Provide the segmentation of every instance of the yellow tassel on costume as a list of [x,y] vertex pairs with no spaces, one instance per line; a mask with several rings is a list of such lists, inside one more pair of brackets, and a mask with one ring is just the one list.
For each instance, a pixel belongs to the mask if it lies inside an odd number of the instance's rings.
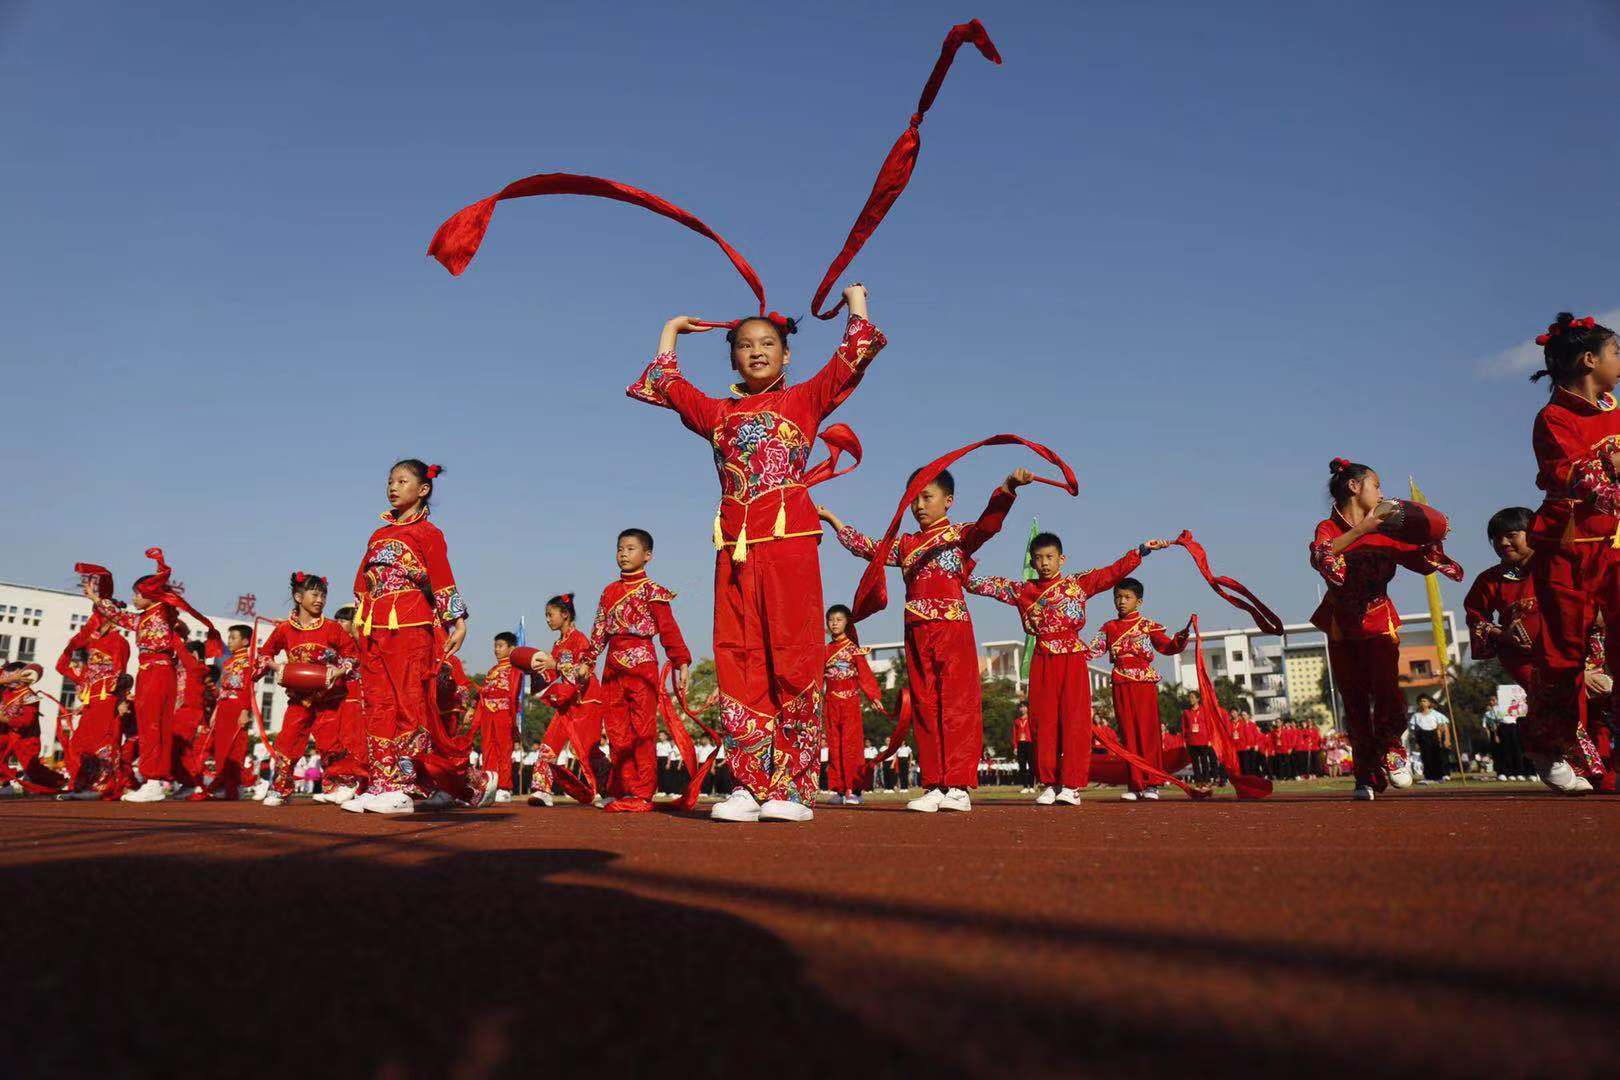
[[775,519],[773,534],[774,538],[781,538],[785,536],[786,523],[785,512],[785,495],[779,503],[778,513]]
[[732,554],[733,561],[739,563],[747,560],[747,528],[746,517],[739,533]]
[[725,545],[721,517],[721,512],[718,506],[713,523],[713,542],[716,551],[723,550]]
[[390,610],[389,617],[388,630],[398,630],[397,613],[397,607],[391,605]]

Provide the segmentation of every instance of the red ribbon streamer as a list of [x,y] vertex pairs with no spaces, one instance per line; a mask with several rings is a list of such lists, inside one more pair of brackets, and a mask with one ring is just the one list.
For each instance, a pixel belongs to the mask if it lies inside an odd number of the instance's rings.
[[879,543],[859,583],[852,606],[852,622],[859,622],[883,609],[887,603],[885,569],[889,555],[896,543],[902,519],[920,492],[952,464],[973,451],[986,446],[1015,444],[1025,446],[1061,470],[1064,478],[1060,481],[1036,476],[1035,481],[1062,488],[1072,495],[1078,494],[1078,482],[1072,469],[1053,451],[1042,445],[1013,434],[998,434],[948,453],[919,470],[910,482],[885,534]]
[[209,659],[218,659],[223,653],[221,636],[212,622],[188,602],[183,595],[169,585],[171,568],[166,564],[164,554],[159,547],[150,547],[144,553],[157,564],[157,571],[149,577],[153,579],[137,587],[137,591],[147,598],[168,604],[191,615],[205,627],[205,656]]
[[1190,531],[1184,531],[1172,542],[1185,548],[1206,581],[1216,593],[1229,603],[1245,611],[1255,619],[1258,627],[1267,634],[1278,635],[1283,634],[1283,625],[1279,617],[1242,583],[1230,577],[1214,575],[1210,567],[1206,551],[1193,537]]
[[1261,777],[1247,776],[1242,773],[1234,735],[1229,716],[1219,705],[1214,684],[1206,669],[1198,620],[1196,614],[1192,619],[1197,677],[1200,694],[1200,709],[1207,729],[1211,734],[1211,745],[1236,792],[1239,799],[1260,799],[1272,794],[1273,786],[1270,780]]
[[[862,447],[854,431],[845,424],[832,424],[820,432],[820,439],[829,448],[829,457],[806,471],[802,479],[804,486],[809,488],[847,474],[859,466],[862,460]],[[852,463],[846,468],[839,470],[838,464],[842,454],[848,452],[853,459]]]
[[944,40],[939,57],[921,94],[916,111],[882,164],[867,200],[850,231],[841,250],[829,268],[817,289],[811,303],[812,314],[824,320],[833,318],[845,305],[842,298],[826,313],[819,311],[832,286],[874,232],[909,183],[920,149],[920,124],[933,103],[960,47],[967,42],[973,44],[985,59],[999,65],[1003,59],[978,19],[952,27]]
[[[688,811],[696,807],[703,785],[719,757],[724,737],[704,721],[699,711],[694,711],[688,703],[684,691],[675,679],[675,665],[666,662],[660,677],[660,690],[658,697],[660,715],[687,768],[691,779],[685,792],[669,807],[673,810]],[[671,700],[678,705],[680,712],[693,721],[715,743],[715,749],[701,765],[696,759],[696,749]],[[669,693],[662,692],[662,684],[668,684]]]
[[909,686],[902,687],[893,713],[885,709],[881,701],[871,702],[880,712],[896,723],[885,748],[873,758],[864,761],[857,783],[858,789],[870,789],[877,766],[892,758],[908,736],[914,720],[913,704]]

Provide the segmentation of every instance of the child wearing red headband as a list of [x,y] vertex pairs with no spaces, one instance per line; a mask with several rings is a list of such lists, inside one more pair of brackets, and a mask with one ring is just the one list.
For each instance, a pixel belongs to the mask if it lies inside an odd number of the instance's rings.
[[512,754],[517,726],[520,720],[523,672],[512,665],[510,658],[517,641],[516,634],[504,631],[495,635],[493,643],[494,666],[489,669],[477,690],[477,719],[483,768],[496,776],[497,790],[493,801],[500,803],[511,802],[513,786]]
[[[955,480],[945,468],[918,493],[910,509],[921,531],[900,536],[888,561],[901,568],[906,586],[905,625],[907,667],[914,712],[918,757],[925,794],[907,804],[909,810],[932,813],[942,810],[965,812],[971,810],[970,790],[976,788],[983,741],[978,650],[962,587],[974,568],[972,554],[999,532],[1020,487],[1033,481],[1031,470],[1019,467],[993,492],[985,509],[975,522],[958,526],[947,517],[954,500]],[[872,560],[879,546],[824,507],[818,507],[819,516],[833,526],[842,545],[859,558]]]
[[436,716],[435,686],[442,658],[457,653],[466,636],[467,607],[456,585],[442,532],[428,520],[431,499],[441,468],[413,458],[399,461],[390,469],[387,485],[388,511],[370,538],[355,579],[356,619],[360,633],[361,683],[370,767],[367,792],[342,804],[346,810],[396,814],[411,813],[419,760],[430,750],[430,724]]
[[1356,782],[1353,798],[1368,802],[1387,787],[1409,788],[1414,778],[1401,739],[1407,725],[1407,705],[1398,680],[1400,619],[1386,589],[1398,566],[1421,575],[1438,572],[1460,582],[1463,572],[1437,541],[1416,544],[1379,531],[1397,515],[1397,504],[1384,499],[1378,474],[1368,466],[1336,457],[1330,464],[1329,493],[1335,509],[1317,526],[1310,547],[1310,562],[1326,582],[1326,593],[1310,622],[1326,634],[1331,671],[1345,708],[1345,726],[1352,750]]
[[537,654],[533,670],[541,688],[538,696],[556,712],[543,738],[534,767],[529,806],[553,806],[556,764],[565,746],[572,745],[574,756],[587,777],[587,785],[594,790],[607,784],[609,764],[600,749],[603,702],[601,688],[595,676],[595,652],[590,638],[577,629],[574,595],[568,592],[550,598],[545,609],[546,624],[559,635],[550,652]]
[[1544,349],[1544,368],[1530,378],[1551,378],[1551,398],[1537,415],[1531,439],[1538,467],[1537,484],[1546,494],[1529,527],[1532,584],[1542,629],[1534,667],[1535,692],[1523,728],[1525,752],[1548,787],[1577,795],[1591,788],[1566,759],[1576,750],[1590,631],[1600,616],[1609,634],[1606,653],[1616,656],[1614,636],[1620,628],[1620,414],[1613,392],[1620,379],[1620,345],[1614,331],[1589,317],[1578,319],[1566,311],[1535,340]]
[[[288,664],[314,664],[325,668],[324,687],[288,687],[288,703],[271,756],[273,775],[271,789],[262,802],[267,807],[279,807],[292,797],[295,782],[294,763],[305,754],[312,734],[322,764],[322,791],[315,796],[316,801],[341,804],[356,796],[360,773],[349,760],[348,747],[341,738],[340,713],[347,691],[347,676],[358,664],[358,650],[351,634],[335,621],[323,617],[328,592],[325,578],[301,571],[292,573],[289,584],[293,607],[288,619],[278,623],[259,651],[260,665],[273,668],[280,679]],[[285,653],[285,661],[274,661],[275,656]]]

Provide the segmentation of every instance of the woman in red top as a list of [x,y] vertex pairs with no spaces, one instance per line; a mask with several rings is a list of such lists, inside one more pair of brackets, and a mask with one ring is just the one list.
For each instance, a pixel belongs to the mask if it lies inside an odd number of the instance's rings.
[[415,458],[396,462],[388,475],[387,496],[391,508],[371,537],[355,579],[356,616],[360,637],[362,706],[365,717],[370,764],[368,791],[344,804],[345,809],[383,813],[410,813],[420,759],[430,750],[429,716],[436,707],[435,684],[442,657],[456,653],[465,639],[467,608],[455,584],[442,532],[427,519],[435,480],[442,470]]
[[781,316],[745,318],[728,335],[732,366],[740,376],[731,401],[707,396],[685,379],[674,356],[677,336],[710,329],[685,316],[669,321],[661,335],[658,355],[627,391],[630,397],[674,410],[686,426],[711,444],[722,493],[713,536],[716,545],[714,639],[721,720],[727,739],[727,759],[738,782],[729,800],[717,805],[710,816],[722,821],[809,820],[818,784],[824,654],[817,618],[823,611],[819,558],[820,524],[803,479],[821,422],[851,394],[887,339],[866,318],[866,289],[857,283],[843,291],[851,313],[843,339],[830,360],[806,382],[784,385],[791,354],[787,339],[797,326]]
[[1310,562],[1327,584],[1326,594],[1310,621],[1327,635],[1330,668],[1345,708],[1345,726],[1353,751],[1356,780],[1355,799],[1369,801],[1391,784],[1398,788],[1410,787],[1413,777],[1400,739],[1407,726],[1407,704],[1398,682],[1400,618],[1386,592],[1398,566],[1421,575],[1438,572],[1460,582],[1463,569],[1446,555],[1440,544],[1415,545],[1378,532],[1396,506],[1384,500],[1378,474],[1368,466],[1337,458],[1330,463],[1329,492],[1335,508],[1317,527],[1310,547]]
[[1553,385],[1550,399],[1537,416],[1533,430],[1533,447],[1538,467],[1537,484],[1546,494],[1530,526],[1529,539],[1535,553],[1531,568],[1535,605],[1542,619],[1542,633],[1534,670],[1535,697],[1522,726],[1526,753],[1548,786],[1574,795],[1591,789],[1564,758],[1575,747],[1589,630],[1601,615],[1611,636],[1620,630],[1620,414],[1612,391],[1620,380],[1620,345],[1613,330],[1565,312],[1536,340],[1544,349],[1544,368],[1530,378],[1549,377]]
[[[262,661],[277,671],[278,679],[288,663],[324,665],[327,673],[326,688],[313,692],[290,690],[282,726],[271,754],[274,773],[271,790],[262,803],[268,807],[279,807],[294,794],[293,763],[305,754],[311,734],[322,763],[322,789],[315,801],[343,804],[355,795],[360,775],[343,742],[340,717],[347,690],[347,676],[357,666],[358,651],[352,636],[339,622],[323,617],[327,593],[327,579],[301,571],[291,574],[290,587],[294,608],[286,621],[278,623],[258,653]],[[285,653],[285,661],[271,662],[279,653]]]

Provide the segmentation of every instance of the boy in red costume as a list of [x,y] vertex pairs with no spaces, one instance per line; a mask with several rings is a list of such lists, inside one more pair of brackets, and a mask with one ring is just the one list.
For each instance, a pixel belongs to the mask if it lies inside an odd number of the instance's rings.
[[[262,802],[267,807],[279,807],[294,795],[294,763],[305,754],[312,734],[322,762],[322,790],[314,800],[342,805],[357,794],[359,771],[348,760],[348,749],[341,737],[339,714],[346,694],[347,677],[358,665],[358,651],[352,634],[338,623],[323,616],[327,595],[327,579],[302,571],[292,573],[289,584],[294,606],[287,620],[278,623],[258,653],[260,662],[281,674],[288,664],[314,664],[326,667],[326,687],[316,690],[289,689],[287,709],[271,755],[273,774],[271,789]],[[272,659],[283,652],[287,659],[277,662]]]
[[857,806],[862,804],[860,780],[865,769],[865,740],[861,706],[862,695],[881,706],[881,691],[866,657],[867,653],[851,634],[850,609],[843,605],[833,605],[826,613],[827,642],[825,668],[825,728],[828,756],[828,789],[833,793],[830,803]]
[[646,566],[653,556],[653,537],[644,530],[631,528],[619,534],[616,556],[621,578],[603,589],[591,634],[592,652],[605,656],[602,679],[603,717],[610,748],[610,771],[605,809],[616,812],[650,812],[657,782],[655,746],[660,685],[658,657],[652,642],[655,636],[661,640],[667,660],[677,668],[678,683],[684,690],[691,658],[669,605],[676,594],[647,577]]
[[[43,677],[43,667],[33,663],[11,662],[0,673],[0,784],[18,783],[22,790],[32,794],[57,794],[66,785],[65,778],[40,762],[41,734],[39,716],[40,697],[31,688]],[[12,756],[18,766],[14,771],[7,763]]]
[[523,673],[510,662],[511,651],[517,644],[516,635],[510,632],[501,632],[494,637],[493,650],[496,663],[486,674],[477,692],[477,710],[483,768],[496,775],[498,788],[494,800],[501,803],[510,802],[513,788],[512,754],[520,710]]
[[[131,649],[116,623],[93,611],[89,620],[66,645],[56,664],[57,671],[78,687],[81,707],[68,750],[70,763],[70,790],[57,797],[64,800],[90,800],[121,795],[120,747],[121,737],[118,710],[118,684],[128,665]],[[102,568],[79,564],[83,573],[95,578],[95,588],[105,596],[113,592],[112,576]]]
[[253,631],[249,625],[237,624],[227,628],[226,642],[229,653],[221,668],[211,734],[211,755],[213,759],[213,777],[205,789],[192,795],[191,801],[202,801],[212,798],[234,801],[239,799],[245,780],[243,765],[249,746],[248,728],[251,722],[249,697],[254,691],[255,677],[250,665],[250,648]]
[[102,619],[134,634],[138,658],[138,673],[135,686],[134,711],[139,743],[138,767],[143,780],[142,786],[121,796],[123,801],[139,803],[160,801],[167,797],[165,783],[176,776],[174,715],[176,704],[178,639],[179,611],[184,611],[203,624],[209,633],[207,653],[218,656],[218,635],[211,622],[194,609],[169,583],[171,572],[159,548],[151,548],[145,553],[157,563],[157,571],[134,582],[131,613],[99,594],[100,578],[86,577],[83,589]]
[[1128,552],[1109,566],[1066,576],[1061,572],[1066,562],[1061,539],[1053,533],[1041,533],[1031,540],[1028,553],[1037,578],[1023,581],[983,575],[970,579],[967,590],[1014,606],[1036,646],[1029,673],[1029,708],[1034,727],[1036,779],[1042,789],[1034,801],[1040,805],[1078,805],[1088,781],[1092,754],[1092,702],[1088,661],[1090,654],[1083,635],[1087,599],[1112,588],[1138,567],[1149,552],[1169,546],[1167,540],[1151,540]]
[[590,639],[577,628],[574,595],[568,592],[550,598],[545,609],[547,624],[559,636],[549,653],[537,653],[534,670],[541,700],[556,711],[539,747],[528,804],[534,807],[552,807],[556,764],[565,747],[572,745],[574,755],[589,786],[586,795],[607,785],[609,765],[601,750],[603,697],[595,672],[596,655]]
[[[1119,581],[1112,592],[1118,618],[1106,622],[1090,644],[1091,655],[1108,654],[1113,663],[1112,698],[1123,745],[1155,767],[1162,767],[1162,731],[1158,705],[1158,687],[1162,677],[1153,664],[1155,653],[1170,656],[1185,650],[1191,623],[1172,638],[1164,626],[1144,617],[1139,610],[1145,589],[1139,580],[1127,577]],[[1129,768],[1128,789],[1121,797],[1127,801],[1158,799],[1157,787],[1134,765]]]
[[[908,804],[908,809],[929,814],[942,810],[965,812],[971,809],[969,791],[977,787],[983,736],[978,649],[963,590],[974,568],[972,554],[999,531],[1014,501],[1017,488],[1031,482],[1033,473],[1020,467],[993,492],[984,511],[974,523],[958,526],[946,516],[954,502],[955,479],[947,468],[919,492],[910,509],[921,531],[900,536],[889,561],[900,568],[906,585],[905,625],[907,665],[924,795]],[[878,545],[824,507],[818,509],[822,519],[832,524],[843,547],[858,557],[871,560]]]

